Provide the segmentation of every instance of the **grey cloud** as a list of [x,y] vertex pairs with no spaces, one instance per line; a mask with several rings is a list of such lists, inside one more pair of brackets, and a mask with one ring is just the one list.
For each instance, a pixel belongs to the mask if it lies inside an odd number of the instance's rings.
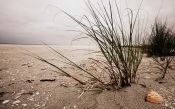
[[[87,8],[85,8],[84,0],[1,0],[0,3],[0,43],[18,43],[39,43],[40,40],[45,41],[49,43],[60,44],[71,44],[71,40],[77,35],[80,33],[78,33],[65,31],[65,30],[78,29],[82,30],[78,25],[67,16],[55,7],[58,7],[78,18],[81,18],[82,15],[87,14],[88,14]],[[168,22],[174,23],[175,15],[175,10],[174,3],[175,5],[175,0],[164,0],[164,3],[160,13],[160,15],[163,19],[168,18]],[[161,0],[144,0],[143,2],[142,9],[146,10],[147,12],[150,16],[150,20],[154,20],[153,19],[156,15],[161,4]],[[141,0],[127,0],[128,6],[135,9],[138,8],[138,5]],[[89,44],[90,41],[84,40],[80,41],[76,41],[72,43],[76,44]],[[96,3],[102,1],[100,0],[90,0],[96,7],[97,5]],[[117,1],[120,5],[123,1],[124,0],[117,0]],[[106,5],[108,0],[103,0]],[[46,7],[49,5],[53,5],[54,6]],[[121,7],[125,6],[126,5],[121,5]]]

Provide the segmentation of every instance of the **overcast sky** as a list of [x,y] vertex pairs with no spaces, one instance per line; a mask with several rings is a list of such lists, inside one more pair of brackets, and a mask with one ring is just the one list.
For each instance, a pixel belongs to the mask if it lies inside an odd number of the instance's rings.
[[[79,33],[68,31],[65,30],[69,30],[80,29],[73,20],[72,20],[58,9],[55,7],[57,7],[65,11],[78,18],[81,18],[82,15],[88,14],[87,8],[85,7],[84,0],[0,0],[0,43],[8,43],[31,44],[35,44],[40,43],[40,41],[50,44],[66,45],[70,45],[72,40],[75,36],[79,34]],[[175,0],[164,0],[159,16],[163,19],[167,19],[171,24],[175,23]],[[145,10],[145,16],[149,15],[150,23],[154,19],[161,5],[161,0],[143,0],[142,9]],[[133,9],[137,9],[139,4],[141,0],[126,0],[127,4]],[[90,43],[90,41],[85,40],[76,41],[72,42],[75,45],[85,45]],[[120,7],[125,7],[122,4],[124,0],[117,0],[117,2]],[[90,0],[94,5],[101,0]],[[102,0],[105,4],[107,0]],[[110,0],[113,1],[115,0]]]

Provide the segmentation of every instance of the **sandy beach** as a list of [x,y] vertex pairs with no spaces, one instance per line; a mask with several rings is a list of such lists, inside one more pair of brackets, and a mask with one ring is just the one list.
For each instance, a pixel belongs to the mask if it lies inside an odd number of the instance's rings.
[[[173,71],[166,75],[165,79],[160,82],[156,82],[155,79],[161,76],[160,70],[156,69],[156,65],[154,63],[151,58],[143,57],[142,62],[140,66],[137,74],[138,78],[138,83],[134,84],[131,84],[131,87],[127,87],[119,90],[120,91],[105,91],[99,94],[96,94],[92,91],[87,91],[83,93],[82,87],[86,87],[87,86],[82,86],[76,81],[72,78],[60,75],[53,71],[57,70],[53,67],[25,54],[35,54],[54,63],[56,65],[66,70],[71,74],[76,76],[77,71],[72,68],[61,62],[63,59],[55,54],[54,52],[44,45],[7,45],[1,44],[0,47],[0,109],[175,109],[175,80],[171,77],[175,77],[175,72]],[[73,61],[78,64],[86,64],[88,58],[97,58],[100,56],[96,54],[90,54],[95,50],[99,50],[95,47],[75,46],[58,46],[54,45],[53,48],[63,54],[67,57]],[[145,101],[145,97],[147,93],[152,90],[157,92],[164,98],[164,102],[161,104],[156,104]],[[46,79],[53,81],[41,81]],[[83,78],[81,78],[82,81],[87,81]]]

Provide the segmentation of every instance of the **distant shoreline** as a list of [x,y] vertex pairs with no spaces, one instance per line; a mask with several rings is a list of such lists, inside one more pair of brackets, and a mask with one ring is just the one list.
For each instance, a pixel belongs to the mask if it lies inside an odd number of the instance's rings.
[[[49,46],[54,47],[67,47],[65,48],[69,47],[72,48],[70,47],[77,48],[97,48],[99,47],[92,45],[94,46],[90,45],[92,46],[86,45],[60,45],[52,44],[48,44]],[[42,44],[0,44],[1,47],[4,47],[2,46],[7,47],[14,46],[18,46],[21,47],[19,46],[33,47],[48,47],[46,45]]]
[[[42,44],[29,44],[17,43],[0,43],[0,45],[45,45],[41,43]],[[47,44],[50,45],[58,45],[60,44]],[[64,44],[63,46],[65,46]],[[61,46],[62,45],[60,45],[60,46]],[[66,46],[67,46],[67,45],[66,44]]]

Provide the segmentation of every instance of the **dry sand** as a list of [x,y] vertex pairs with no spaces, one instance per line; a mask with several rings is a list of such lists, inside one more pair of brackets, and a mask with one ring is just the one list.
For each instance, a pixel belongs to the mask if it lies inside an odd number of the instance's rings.
[[[28,51],[29,51],[51,61],[64,69],[67,69],[71,74],[75,75],[75,70],[72,68],[68,68],[66,64],[61,64],[59,57],[54,55],[54,53],[45,46],[37,45],[0,45],[0,109],[168,109],[170,108],[175,109],[175,80],[173,79],[167,74],[165,79],[162,81],[166,83],[161,84],[155,81],[157,77],[161,76],[161,72],[155,68],[154,62],[149,58],[144,57],[141,64],[138,72],[139,80],[137,84],[132,84],[131,87],[124,88],[118,91],[105,91],[99,94],[94,94],[94,92],[86,92],[81,96],[80,96],[82,92],[80,84],[78,86],[76,81],[70,78],[65,76],[61,76],[55,72],[51,71],[56,69],[36,59],[29,56],[22,54],[25,53],[29,54]],[[89,57],[97,58],[98,56],[94,54],[88,55],[84,55],[97,48],[89,47],[84,47],[76,46],[72,47],[58,46],[52,46],[57,50],[58,50],[66,56],[75,62],[79,64],[84,62]],[[164,103],[160,104],[156,104],[145,102],[145,96],[151,89],[159,93],[164,99]],[[55,81],[49,82],[41,82],[40,79],[55,79]],[[175,72],[171,71],[170,74],[175,77]],[[139,85],[140,84],[146,85],[146,88]],[[78,49],[86,49],[84,50],[76,50]]]

